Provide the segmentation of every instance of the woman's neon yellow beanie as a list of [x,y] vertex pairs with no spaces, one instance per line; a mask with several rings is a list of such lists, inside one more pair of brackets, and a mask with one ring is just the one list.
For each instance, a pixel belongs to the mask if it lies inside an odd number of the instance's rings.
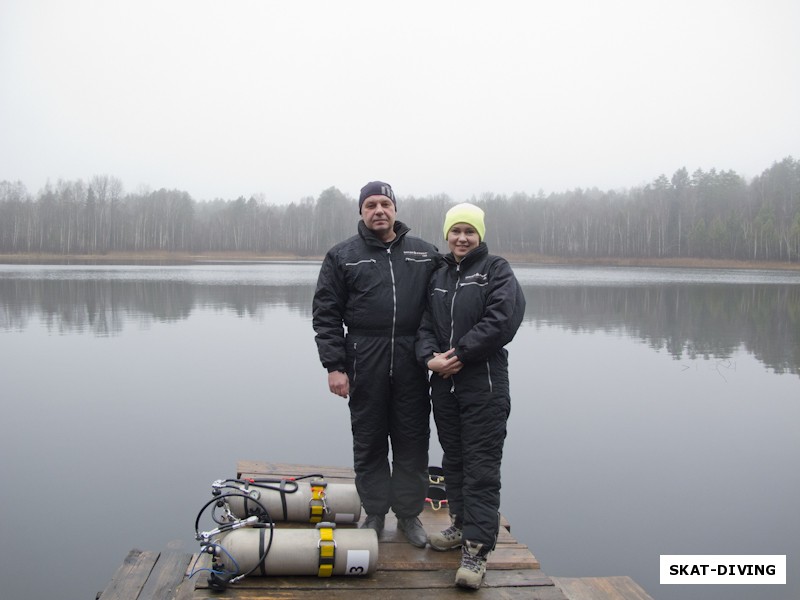
[[479,207],[469,203],[460,203],[450,208],[447,212],[445,217],[443,230],[445,240],[447,240],[449,231],[454,224],[459,223],[466,223],[474,227],[483,242],[485,235],[484,211]]

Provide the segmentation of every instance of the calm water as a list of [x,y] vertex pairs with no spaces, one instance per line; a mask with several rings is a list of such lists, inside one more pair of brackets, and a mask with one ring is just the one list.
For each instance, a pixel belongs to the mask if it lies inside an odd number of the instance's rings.
[[[531,548],[547,574],[562,576],[631,576],[656,599],[795,599],[800,597],[800,469],[800,273],[648,269],[540,268],[516,266],[528,300],[526,320],[510,348],[512,409],[504,461],[502,507],[517,538]],[[0,447],[2,480],[0,570],[4,598],[95,598],[131,548],[195,550],[193,522],[215,479],[233,476],[237,459],[351,465],[347,402],[328,393],[325,374],[318,361],[310,323],[310,305],[318,264],[272,263],[158,267],[0,266]],[[787,554],[788,586],[659,586],[658,570],[660,554]],[[439,464],[441,451],[433,440],[430,464]]]

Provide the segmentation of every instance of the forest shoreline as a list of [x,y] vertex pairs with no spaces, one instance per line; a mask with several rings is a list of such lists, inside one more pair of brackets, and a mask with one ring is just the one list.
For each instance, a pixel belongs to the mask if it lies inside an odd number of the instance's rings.
[[[208,252],[198,253],[155,251],[145,252],[112,252],[101,254],[70,254],[66,255],[49,253],[0,254],[0,264],[186,264],[197,264],[213,262],[244,262],[299,261],[318,262],[322,260],[323,256],[301,256],[286,254],[263,254],[244,252]],[[563,257],[529,254],[521,255],[503,254],[510,262],[519,264],[542,265],[628,267],[653,267],[660,268],[785,270],[800,271],[800,262],[760,261],[750,261],[719,259],[679,258],[631,258],[603,257],[595,258]]]

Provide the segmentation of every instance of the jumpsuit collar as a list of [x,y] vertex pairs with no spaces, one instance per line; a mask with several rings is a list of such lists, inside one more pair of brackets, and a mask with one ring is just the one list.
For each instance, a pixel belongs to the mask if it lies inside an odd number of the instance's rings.
[[360,236],[368,245],[382,248],[386,248],[391,246],[407,233],[411,230],[409,227],[400,221],[395,221],[393,229],[396,235],[396,237],[390,243],[385,243],[376,236],[375,233],[366,226],[363,221],[358,221],[358,232]]
[[478,246],[473,249],[464,256],[460,262],[456,261],[452,253],[448,253],[444,258],[449,266],[460,266],[461,269],[465,268],[488,254],[488,247],[485,242],[481,241]]

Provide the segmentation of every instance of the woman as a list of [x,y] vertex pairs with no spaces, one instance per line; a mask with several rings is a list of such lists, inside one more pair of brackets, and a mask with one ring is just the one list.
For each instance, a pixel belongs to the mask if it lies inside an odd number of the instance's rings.
[[431,396],[439,439],[444,452],[443,465],[451,526],[428,537],[431,547],[437,550],[462,549],[461,565],[456,574],[456,586],[479,589],[485,574],[487,556],[494,548],[499,527],[500,467],[510,405],[507,353],[504,346],[511,341],[522,321],[526,303],[521,288],[508,262],[501,257],[490,255],[483,239],[485,235],[484,212],[478,207],[464,202],[452,207],[446,214],[443,230],[450,252],[431,277],[428,302],[417,338],[416,349],[418,359],[431,371]]

